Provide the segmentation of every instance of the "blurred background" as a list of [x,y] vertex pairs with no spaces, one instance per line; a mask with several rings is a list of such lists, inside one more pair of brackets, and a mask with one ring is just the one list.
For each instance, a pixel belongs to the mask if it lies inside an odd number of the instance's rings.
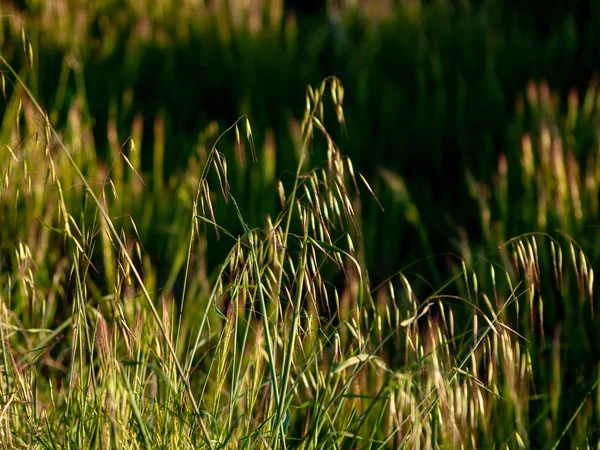
[[[158,286],[168,277],[180,248],[166,237],[181,234],[184,246],[194,185],[186,182],[186,174],[200,169],[214,140],[242,114],[249,115],[258,159],[253,163],[248,147],[237,150],[232,135],[219,148],[228,157],[231,188],[249,225],[256,228],[278,212],[277,182],[291,183],[297,162],[305,89],[334,74],[344,85],[345,129],[337,125],[333,113],[326,124],[341,150],[370,183],[383,208],[363,188],[359,203],[363,220],[362,253],[374,284],[410,263],[420,261],[415,271],[434,283],[444,279],[451,266],[449,252],[470,260],[491,257],[501,243],[524,232],[561,230],[577,240],[595,264],[599,255],[597,191],[594,179],[586,184],[586,174],[594,173],[598,156],[597,73],[600,66],[600,1],[392,1],[178,0],[1,0],[0,47],[5,58],[21,71],[57,129],[67,137],[79,121],[93,131],[79,144],[94,151],[106,167],[112,168],[128,137],[134,137],[140,172],[147,186],[122,208],[134,216],[145,250],[157,266]],[[223,260],[231,244],[206,240],[207,271]],[[554,185],[558,161],[564,161],[566,181],[580,180],[589,190],[575,193]],[[241,232],[236,214],[217,202],[217,221],[229,230]],[[325,143],[314,142],[309,164],[325,161]],[[544,166],[545,148],[554,155]],[[5,85],[7,98],[14,87]]]
[[[392,304],[385,280],[401,269],[420,303],[443,289],[444,303],[455,307],[457,330],[472,330],[470,302],[479,302],[478,285],[499,303],[493,305],[524,340],[531,369],[531,392],[505,389],[525,411],[530,448],[543,448],[574,424],[577,445],[599,434],[600,401],[589,402],[591,380],[597,380],[600,356],[598,296],[593,293],[594,271],[600,262],[600,92],[600,1],[436,1],[132,0],[0,0],[0,52],[25,81],[126,241],[153,299],[181,299],[188,266],[191,274],[186,291],[188,323],[199,322],[233,241],[208,225],[190,245],[193,203],[214,143],[241,115],[248,115],[254,148],[232,130],[218,141],[218,150],[226,156],[229,185],[248,227],[265,229],[281,210],[278,182],[288,194],[294,181],[302,144],[301,122],[306,109],[306,89],[333,75],[343,82],[344,126],[339,126],[333,107],[325,107],[324,124],[342,153],[350,158],[353,169],[368,181],[376,197],[359,180],[360,192],[351,194],[360,220],[352,235],[375,305]],[[44,123],[15,79],[2,67],[0,143],[0,287],[17,298],[15,316],[24,328],[58,328],[69,321],[73,307],[72,259],[78,254],[67,237],[69,222],[78,232],[93,265],[85,279],[90,301],[102,304],[122,288],[121,250],[112,243],[80,178],[56,140],[41,135]],[[234,207],[223,200],[215,170],[208,175],[216,222],[234,235],[244,233]],[[326,162],[326,141],[319,138],[311,142],[306,171]],[[511,414],[488,417],[500,425],[489,441],[514,430]],[[319,268],[327,283],[352,286],[334,266]],[[41,308],[26,293],[30,274],[35,297],[49,303],[42,327],[36,318]],[[526,281],[512,311],[503,307],[516,297],[510,279]],[[133,307],[134,292],[123,296],[123,303]],[[397,355],[396,343],[389,344],[389,355]],[[518,236],[524,238],[504,247],[505,242]],[[479,270],[469,284],[468,271]],[[348,294],[342,305],[357,301]],[[488,263],[496,264],[498,281]]]

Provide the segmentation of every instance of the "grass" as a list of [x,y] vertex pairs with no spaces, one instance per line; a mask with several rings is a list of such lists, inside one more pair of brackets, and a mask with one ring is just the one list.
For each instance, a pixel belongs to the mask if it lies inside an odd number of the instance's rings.
[[[595,2],[577,2],[539,9],[534,2],[516,12],[514,4],[487,0],[416,2],[341,2],[337,12],[331,1],[326,13],[308,17],[290,10],[291,1],[269,0],[242,2],[183,0],[177,3],[139,0],[93,2],[77,0],[7,0],[0,7],[0,39],[3,56],[17,69],[29,64],[27,83],[60,132],[79,120],[88,134],[84,146],[115,167],[110,176],[117,183],[119,174],[130,176],[116,157],[127,137],[134,136],[137,168],[157,197],[150,205],[126,205],[122,210],[134,216],[143,245],[154,264],[181,259],[178,240],[165,238],[168,233],[182,233],[184,211],[162,207],[162,191],[171,191],[204,148],[207,156],[219,132],[245,113],[251,118],[259,164],[248,164],[251,158],[229,157],[229,181],[246,220],[257,225],[278,206],[273,190],[280,175],[287,191],[292,183],[302,138],[297,114],[303,90],[332,73],[344,81],[347,92],[344,102],[349,140],[337,126],[328,131],[372,185],[386,212],[373,201],[362,205],[365,239],[371,242],[363,254],[376,284],[396,269],[433,252],[461,251],[453,241],[460,227],[466,229],[471,245],[478,247],[488,244],[472,211],[477,208],[463,180],[465,170],[490,187],[500,151],[506,154],[509,164],[518,164],[522,133],[537,133],[536,114],[530,115],[528,97],[522,102],[525,110],[521,116],[514,98],[527,95],[527,82],[546,80],[561,101],[561,115],[566,109],[569,90],[574,86],[582,98],[596,67],[600,10]],[[573,133],[578,145],[570,149],[581,163],[594,150],[597,125],[578,116]],[[401,202],[379,173],[380,167],[398,171],[412,202]],[[228,253],[227,244],[208,242],[207,267],[218,265]],[[428,264],[418,271],[437,285],[449,276],[440,264]],[[237,233],[242,232],[237,216],[215,204],[221,225]],[[529,218],[520,226],[511,226],[504,239],[538,228]],[[318,164],[326,158],[326,144],[313,146],[308,164]],[[511,167],[509,204],[520,200],[515,171]],[[171,266],[159,267],[156,281],[160,286],[170,283]],[[376,238],[392,226],[402,233],[388,233],[385,243]]]
[[[470,195],[451,227],[444,218],[448,205],[422,203],[423,194],[386,164],[373,188],[334,141],[339,127],[354,139],[359,121],[346,126],[341,81],[332,77],[307,90],[303,121],[290,120],[295,171],[280,171],[273,132],[258,130],[265,138],[261,147],[245,115],[223,132],[214,121],[188,146],[183,170],[169,174],[171,116],[159,112],[148,121],[140,111],[121,121],[120,107],[134,101],[125,93],[108,108],[106,127],[99,127],[91,105],[97,95],[86,90],[85,73],[74,54],[66,63],[56,97],[67,111],[46,111],[38,104],[34,41],[25,33],[17,33],[29,68],[15,74],[2,55],[5,102],[0,133],[2,178],[0,188],[0,445],[4,448],[453,448],[598,448],[600,401],[598,386],[598,303],[593,280],[600,253],[597,236],[599,180],[597,79],[592,79],[583,98],[573,90],[562,102],[546,83],[530,83],[516,102],[516,116],[505,136],[511,143],[495,159],[486,152],[485,163],[494,169],[449,174]],[[424,257],[380,281],[378,264],[388,264],[399,240]],[[457,254],[433,241],[431,229],[443,227]],[[424,98],[447,90],[441,79],[433,90],[424,77],[420,86]],[[371,215],[384,204],[387,223],[382,232]],[[102,42],[118,49],[118,33]],[[97,148],[99,132],[107,148]],[[384,34],[397,35],[389,23]],[[470,224],[459,221],[467,210]],[[406,224],[416,231],[407,239]]]
[[[521,158],[501,155],[493,187],[472,177],[466,182],[478,205],[482,230],[499,249],[490,254],[470,244],[466,233],[459,234],[461,255],[444,254],[452,275],[430,283],[419,274],[419,264],[404,267],[377,286],[371,283],[364,253],[373,243],[365,238],[361,204],[378,202],[369,183],[342,153],[327,130],[333,116],[344,126],[343,87],[336,77],[306,91],[306,108],[299,130],[296,172],[274,186],[279,204],[260,224],[247,220],[230,181],[231,164],[260,165],[263,176],[274,181],[272,151],[256,149],[249,119],[242,117],[223,133],[211,125],[195,146],[185,172],[164,184],[160,169],[166,155],[161,119],[154,121],[153,176],[141,170],[139,121],[126,141],[120,142],[114,125],[108,128],[109,156],[104,160],[95,153],[91,119],[81,96],[73,102],[64,129],[57,130],[22,78],[3,59],[3,83],[13,87],[2,123],[1,247],[0,298],[0,441],[2,448],[297,448],[301,449],[460,448],[596,448],[599,442],[598,325],[593,265],[572,236],[548,231],[550,222],[558,221],[564,229],[585,231],[583,223],[596,217],[598,175],[593,154],[584,171],[553,135],[551,121],[540,124],[539,148],[530,135],[523,138]],[[387,170],[383,178],[406,206],[408,216],[418,228],[425,226],[401,178]],[[537,232],[510,238],[510,215],[534,214],[538,221]],[[536,207],[532,209],[506,202],[508,185]],[[165,247],[172,260],[158,262],[148,256],[146,245]],[[207,261],[207,252],[226,247],[229,252],[213,271]],[[315,164],[311,149],[324,145],[327,159]],[[156,223],[169,224],[166,230],[155,231]],[[237,227],[220,226],[235,219]]]

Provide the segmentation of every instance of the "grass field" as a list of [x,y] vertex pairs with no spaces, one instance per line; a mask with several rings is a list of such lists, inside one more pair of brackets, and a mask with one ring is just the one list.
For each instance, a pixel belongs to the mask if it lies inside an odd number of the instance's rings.
[[[418,203],[403,177],[390,166],[378,166],[378,188],[344,152],[343,132],[353,138],[345,120],[344,98],[351,95],[334,76],[308,88],[296,107],[297,121],[291,123],[295,172],[280,171],[272,132],[253,129],[252,118],[244,115],[224,129],[212,121],[187,150],[189,158],[175,176],[162,176],[172,154],[164,139],[169,120],[158,114],[152,123],[152,148],[142,145],[146,121],[136,115],[125,139],[114,111],[106,126],[106,154],[96,151],[97,131],[84,90],[78,89],[61,120],[42,107],[35,93],[34,51],[24,31],[21,44],[28,65],[18,73],[0,52],[5,103],[0,132],[0,344],[0,448],[101,448],[430,449],[598,448],[600,444],[600,323],[594,270],[600,257],[599,215],[600,163],[597,78],[592,78],[583,96],[573,89],[563,101],[545,82],[529,83],[517,101],[514,128],[506,131],[518,151],[494,155],[492,176],[484,179],[468,168],[452,177],[468,195],[470,223],[447,228],[453,248],[439,248],[430,241],[428,217],[450,214],[440,205]],[[390,206],[411,226],[423,259],[400,265],[383,280],[371,281],[370,272],[379,270],[372,248],[398,239],[399,226],[392,219],[382,233],[374,233],[369,211]],[[248,216],[258,203],[269,214]],[[474,228],[481,240],[469,239]]]

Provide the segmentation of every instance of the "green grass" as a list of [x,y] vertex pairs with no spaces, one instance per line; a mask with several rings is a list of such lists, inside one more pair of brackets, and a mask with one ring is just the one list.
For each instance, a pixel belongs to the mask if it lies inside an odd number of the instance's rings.
[[[3,82],[12,88],[1,127],[0,271],[0,445],[4,448],[297,448],[301,449],[460,448],[596,448],[600,439],[597,332],[599,324],[593,265],[576,241],[597,221],[598,182],[597,155],[578,163],[559,139],[581,109],[574,99],[565,119],[543,92],[538,103],[531,85],[528,105],[540,112],[539,136],[523,138],[520,157],[501,155],[493,184],[467,177],[486,246],[471,245],[466,232],[456,232],[460,255],[443,253],[451,277],[426,281],[419,269],[437,261],[433,256],[399,270],[377,286],[371,283],[365,254],[374,243],[367,236],[361,204],[379,206],[370,186],[328,134],[334,118],[343,125],[344,90],[336,77],[306,91],[306,110],[297,130],[296,171],[284,182],[276,183],[272,148],[256,149],[250,122],[244,115],[223,133],[212,124],[191,150],[185,171],[165,182],[159,172],[168,155],[163,138],[165,123],[154,121],[153,175],[141,170],[140,122],[134,122],[130,139],[121,142],[115,123],[108,127],[109,156],[100,159],[95,152],[91,118],[81,92],[71,105],[64,127],[57,130],[24,81],[3,59]],[[272,184],[277,207],[259,221],[246,218],[231,166],[250,165],[258,183]],[[432,254],[427,228],[401,177],[388,169],[382,176]],[[515,215],[536,227],[510,240]],[[226,247],[226,256],[213,270],[207,262],[207,253]],[[147,245],[162,249],[169,259],[161,262],[148,256]],[[584,119],[594,121],[593,100],[583,102]],[[314,162],[313,147],[326,148],[326,160]],[[391,228],[378,238],[384,241],[397,233]]]
[[[84,145],[110,167],[126,138],[133,135],[136,148],[135,166],[157,197],[140,212],[139,201],[122,209],[134,217],[147,254],[158,268],[157,284],[171,284],[171,266],[161,261],[181,260],[177,239],[165,239],[169,233],[183,233],[183,210],[162,207],[162,192],[178,185],[191,163],[202,167],[218,133],[244,114],[252,121],[259,164],[250,164],[249,152],[229,156],[229,180],[245,219],[256,226],[277,207],[276,183],[280,177],[286,189],[291,189],[302,138],[298,114],[305,88],[334,73],[345,83],[346,135],[340,127],[330,127],[330,133],[372,185],[386,212],[367,199],[361,206],[364,236],[371,244],[363,251],[372,279],[379,283],[393,270],[432,253],[461,250],[454,240],[464,227],[471,245],[492,252],[498,242],[489,243],[472,211],[478,207],[463,179],[466,171],[491,188],[499,154],[504,152],[511,166],[509,205],[524,200],[516,186],[522,133],[537,134],[539,115],[530,111],[527,82],[545,80],[561,101],[557,109],[563,116],[571,87],[582,97],[598,65],[600,10],[596,2],[570,2],[550,6],[537,0],[526,5],[490,0],[405,2],[384,0],[333,2],[342,5],[337,11],[308,17],[291,12],[289,0],[258,0],[246,3],[225,1],[85,0],[5,0],[0,6],[0,44],[3,56],[16,68],[31,67],[22,73],[41,105],[47,110],[52,125],[62,132],[80,121],[87,133]],[[572,133],[577,145],[570,148],[580,163],[596,149],[597,124],[579,115]],[[521,222],[511,216],[504,239],[538,228],[536,220],[525,213]],[[437,285],[449,276],[443,260],[421,266],[418,271]],[[214,205],[221,224],[236,233],[243,232],[235,215],[221,203]],[[227,244],[208,241],[207,267],[217,266],[227,254]],[[389,177],[380,175],[381,166],[402,177],[410,200],[388,188]],[[317,142],[311,149],[308,164],[320,164],[326,157],[326,145]],[[118,159],[110,177],[115,181],[128,174]],[[377,238],[391,228],[402,231],[388,234],[385,242]],[[586,251],[596,264],[596,256],[586,245]],[[11,3],[28,5],[19,11]],[[335,111],[324,111],[334,121]]]

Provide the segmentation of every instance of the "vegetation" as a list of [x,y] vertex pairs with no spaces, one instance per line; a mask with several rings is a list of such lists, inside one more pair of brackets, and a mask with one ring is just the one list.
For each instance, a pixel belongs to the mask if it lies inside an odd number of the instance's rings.
[[[456,166],[444,165],[442,124],[449,110],[438,97],[449,90],[443,76],[433,90],[425,74],[419,92],[420,109],[432,102],[433,117],[414,132],[440,141],[430,157],[434,176],[442,174],[458,186],[436,204],[415,178],[400,176],[408,166],[369,161],[370,117],[360,107],[361,89],[383,89],[381,72],[366,73],[353,92],[333,76],[306,90],[302,121],[285,110],[286,135],[266,122],[252,128],[257,107],[251,91],[234,93],[250,113],[228,123],[208,122],[201,134],[176,140],[188,103],[145,105],[138,87],[92,90],[108,62],[142,81],[144,64],[130,57],[139,50],[177,53],[180,41],[206,42],[214,32],[217,45],[277,47],[281,33],[289,37],[280,53],[263,52],[292,74],[295,60],[282,58],[296,42],[293,15],[274,14],[253,34],[222,6],[195,16],[191,0],[176,11],[158,1],[145,19],[139,2],[129,1],[113,28],[102,23],[116,3],[107,1],[90,16],[66,13],[88,10],[76,1],[65,11],[32,1],[32,20],[15,28],[14,17],[5,19],[2,83],[5,100],[0,135],[0,224],[0,448],[371,448],[595,448],[600,445],[599,302],[594,287],[594,269],[600,259],[599,219],[600,159],[598,78],[590,77],[586,89],[554,93],[546,82],[524,84],[509,119],[497,121],[503,144],[482,151],[465,144],[478,135],[457,115],[456,133],[464,150]],[[442,7],[466,29],[487,30],[489,9],[459,10],[440,2],[424,8],[399,7],[394,20],[411,20],[415,29],[429,29]],[[348,13],[342,16],[346,33],[357,27],[371,37],[360,58],[374,57],[367,47],[395,35],[393,21]],[[375,147],[394,136],[390,105],[383,104]],[[51,45],[68,50],[55,85],[51,69]],[[248,49],[229,62],[253,70],[252,57],[261,51]],[[453,108],[475,105],[465,84]],[[166,89],[189,70],[175,65],[162,88]],[[128,46],[129,69],[116,63],[123,45]],[[486,82],[500,86],[493,62],[493,52]],[[61,28],[81,25],[81,33],[61,36]],[[450,70],[434,57],[431,74]],[[178,92],[196,95],[203,90],[185,84]],[[372,20],[383,20],[380,32],[367,27]],[[208,61],[230,58],[207,50]],[[96,45],[86,40],[97,31],[102,30]],[[173,64],[186,60],[186,55],[173,55]],[[296,113],[304,103],[290,100]],[[192,15],[198,23],[181,27]],[[193,38],[202,25],[210,31]],[[127,40],[118,33],[135,29]],[[567,19],[564,33],[575,32]],[[245,79],[262,80],[258,72]],[[382,276],[394,259],[395,268]]]
[[[491,252],[499,243],[487,244],[472,211],[476,207],[462,178],[466,170],[490,184],[501,152],[506,154],[510,163],[519,159],[521,134],[536,134],[540,126],[527,110],[520,114],[514,99],[527,97],[527,82],[545,80],[561,101],[563,114],[571,88],[582,98],[597,67],[600,9],[597,2],[571,1],[549,5],[545,2],[450,1],[416,2],[369,1],[367,6],[352,0],[328,3],[345,5],[327,15],[293,13],[291,0],[224,1],[78,0],[5,0],[0,6],[0,40],[4,57],[18,69],[28,63],[20,35],[24,27],[32,55],[27,82],[59,131],[65,128],[72,105],[77,102],[83,119],[89,121],[95,152],[106,161],[112,161],[122,142],[134,135],[144,173],[162,174],[167,187],[184,173],[203,130],[213,130],[201,138],[210,148],[217,135],[214,120],[222,131],[244,114],[252,121],[259,162],[276,168],[272,176],[263,178],[260,165],[230,164],[231,183],[247,221],[258,224],[278,205],[271,194],[280,175],[289,189],[287,173],[295,173],[299,135],[298,110],[305,88],[333,74],[345,83],[346,134],[337,126],[329,132],[370,182],[386,211],[369,201],[362,206],[369,225],[363,230],[370,244],[364,253],[377,283],[399,268],[434,252],[459,251],[453,241],[460,228],[465,228],[470,242]],[[408,206],[394,195],[378,170],[385,166],[401,176],[422,219],[417,227],[405,217]],[[572,149],[581,163],[594,148],[595,125],[580,123],[575,127],[576,145]],[[172,261],[175,255],[153,245],[161,239],[144,237],[145,247],[156,261]],[[419,269],[427,278],[441,280],[449,275],[443,263]],[[226,246],[208,252],[209,266],[219,264],[228,252]],[[313,147],[310,160],[318,164],[326,158],[325,145]],[[154,223],[169,229],[173,219],[147,212]],[[153,165],[156,146],[167,152],[159,169]],[[376,238],[391,227],[403,230],[389,235],[385,243]],[[514,235],[534,230],[533,222],[516,228]],[[241,233],[235,217],[222,224]],[[20,11],[8,6],[12,2],[28,5]],[[170,270],[169,266],[161,268],[159,284]]]

